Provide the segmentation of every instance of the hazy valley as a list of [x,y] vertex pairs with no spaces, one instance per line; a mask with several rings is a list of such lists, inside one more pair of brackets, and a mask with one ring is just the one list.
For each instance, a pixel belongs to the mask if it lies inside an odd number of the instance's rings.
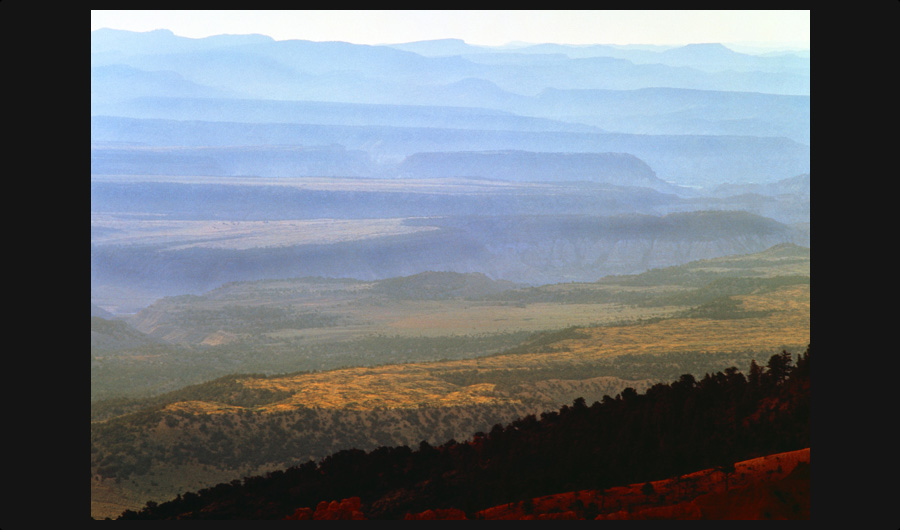
[[[456,488],[468,483],[470,469],[440,458],[471,456],[494,443],[515,455],[524,441],[502,433],[553,425],[558,410],[615,415],[610,400],[637,406],[647,392],[692,373],[691,392],[729,392],[734,409],[702,409],[740,432],[766,414],[784,414],[784,427],[725,454],[701,456],[709,447],[678,426],[665,450],[696,445],[679,468],[643,466],[631,452],[620,468],[603,468],[628,504],[647,509],[683,502],[677,510],[715,514],[714,504],[671,489],[668,504],[634,490],[650,480],[663,492],[663,479],[779,452],[807,450],[808,408],[808,348],[810,340],[809,52],[751,56],[716,44],[661,48],[543,45],[487,48],[450,40],[371,46],[233,34],[192,40],[161,30],[144,33],[92,30],[91,83],[91,516],[115,518],[124,511],[151,507],[219,484],[222,495],[254,476],[303,476],[317,464],[387,458],[394,467],[375,482],[292,483],[277,511],[245,511],[283,519],[293,501],[299,518],[313,517],[317,502],[356,499],[321,511],[398,519],[453,508],[470,518],[537,518],[540,496],[595,488],[572,469],[572,480],[538,474],[504,483],[498,457],[486,453],[471,476],[510,493],[459,500]],[[591,490],[575,509],[573,493],[555,512],[623,519],[616,511],[584,509],[607,494]],[[777,357],[786,351],[798,362],[791,384],[778,377]],[[586,426],[573,420],[559,435],[568,440]],[[748,386],[752,361],[768,375]],[[786,470],[765,479],[808,481]],[[390,482],[401,467],[412,482]],[[179,513],[201,513],[201,508],[178,505]],[[602,450],[580,447],[580,458]]]

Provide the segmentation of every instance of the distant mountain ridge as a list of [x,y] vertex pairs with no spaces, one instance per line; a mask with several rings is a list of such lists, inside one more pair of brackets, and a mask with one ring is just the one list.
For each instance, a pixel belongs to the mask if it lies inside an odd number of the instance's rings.
[[435,56],[462,55],[481,52],[491,52],[494,48],[473,45],[466,43],[463,39],[451,38],[426,40],[405,43],[391,44],[387,45],[393,48],[408,51],[421,55],[434,57]]
[[[451,47],[461,52],[481,50],[455,41],[406,45],[407,49],[438,47],[444,50],[439,54],[423,55],[402,49],[404,45],[386,46],[355,45],[341,42],[318,42],[297,40],[275,41],[260,35],[223,35],[201,39],[178,38],[166,30],[138,33],[97,30],[92,32],[92,65],[109,64],[113,61],[127,61],[138,67],[178,70],[188,73],[197,81],[206,73],[193,60],[199,53],[218,61],[226,61],[230,52],[256,57],[256,63],[269,62],[268,71],[277,75],[278,70],[318,75],[339,70],[353,70],[365,77],[411,79],[413,69],[433,82],[451,82],[466,77],[484,77],[516,92],[532,91],[545,82],[537,72],[529,72],[518,65],[504,71],[492,71],[470,60],[465,53],[447,54]],[[789,86],[793,93],[808,93],[808,72],[798,75],[791,70],[781,76],[787,83],[768,76],[747,77],[738,75],[752,68],[761,71],[778,70],[785,58],[754,56],[734,52],[720,45],[696,45],[656,52],[606,47],[587,48],[593,53],[572,58],[562,54],[554,75],[577,76],[576,70],[591,70],[598,74],[605,72],[606,76],[583,77],[580,82],[593,84],[593,88],[603,88],[602,83],[619,84],[608,88],[626,88],[623,79],[635,89],[637,82],[646,86],[660,86],[659,77],[668,78],[670,83],[686,88],[712,87],[733,90],[742,85],[755,91],[776,92]],[[736,68],[730,78],[715,71],[724,57]],[[612,60],[618,61],[619,76],[615,79],[609,76]],[[585,48],[560,46],[557,51],[584,52]],[[528,47],[512,50],[513,54],[528,51]],[[494,53],[504,53],[503,49],[493,49]],[[150,50],[159,57],[146,55]]]
[[[417,153],[517,150],[535,152],[628,153],[647,163],[660,179],[675,185],[707,188],[724,183],[765,183],[809,172],[809,58],[785,55],[771,57],[738,53],[720,44],[699,44],[665,49],[625,47],[541,45],[510,47],[476,47],[455,39],[380,46],[296,40],[277,41],[261,35],[222,35],[200,39],[179,38],[167,30],[139,33],[96,29],[92,34],[92,144],[122,142],[164,148],[193,146],[243,148],[268,145],[314,147],[341,145],[350,153],[364,151],[374,164],[395,163]],[[91,165],[95,175],[116,169],[131,174],[160,174],[157,162],[120,151],[115,166]],[[245,174],[298,176],[301,162],[269,168],[257,161]],[[331,168],[310,167],[327,175],[363,175],[359,168],[347,169],[336,159]],[[166,170],[188,175],[204,166],[180,167],[168,160]],[[221,169],[213,174],[234,174],[235,169]]]
[[[596,127],[565,122],[551,119],[522,116],[501,109],[457,106],[345,103],[325,101],[278,101],[272,100],[214,97],[222,92],[210,91],[209,95],[202,97],[166,97],[152,96],[132,97],[117,104],[109,101],[98,102],[92,105],[92,114],[114,114],[122,117],[254,123],[284,123],[365,126],[425,127],[457,129],[516,130],[599,132]],[[177,94],[179,89],[169,87],[173,94]],[[101,86],[98,82],[91,86]]]
[[198,39],[176,36],[170,29],[159,29],[146,32],[137,32],[104,28],[91,31],[91,53],[108,53],[112,52],[127,53],[142,53],[151,48],[158,53],[168,53],[193,49],[197,49],[274,42],[271,37],[258,34],[236,35],[219,35]]
[[[121,142],[145,146],[180,147],[293,146],[339,145],[350,151],[364,150],[375,160],[396,163],[415,153],[440,151],[451,152],[516,150],[538,152],[601,153],[629,153],[649,165],[660,179],[675,185],[717,185],[727,181],[761,183],[770,182],[775,175],[795,175],[809,172],[809,147],[784,138],[689,135],[652,135],[559,131],[441,129],[428,127],[356,126],[332,125],[182,121],[95,116],[91,120],[92,143]],[[92,174],[106,174],[103,166],[92,166]],[[128,173],[140,175],[142,166],[138,165]]]

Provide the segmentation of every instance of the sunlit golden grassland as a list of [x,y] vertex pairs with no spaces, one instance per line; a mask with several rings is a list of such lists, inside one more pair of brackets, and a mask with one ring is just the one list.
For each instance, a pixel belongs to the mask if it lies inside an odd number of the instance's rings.
[[580,355],[612,355],[700,351],[716,352],[760,349],[780,344],[801,345],[808,343],[810,334],[809,311],[809,285],[798,285],[783,288],[767,294],[736,296],[746,311],[772,311],[765,317],[735,319],[674,318],[644,325],[636,325],[589,328],[590,338],[570,341],[573,357]]
[[257,409],[266,412],[282,411],[297,407],[344,408],[362,410],[377,408],[432,406],[502,402],[516,399],[497,390],[495,384],[482,383],[465,386],[453,385],[440,377],[445,374],[462,372],[523,371],[584,364],[613,356],[700,352],[764,351],[780,345],[802,347],[810,341],[809,284],[784,287],[767,293],[736,296],[745,310],[768,311],[764,316],[730,319],[692,318],[671,318],[648,322],[579,328],[575,336],[522,353],[496,355],[475,359],[345,369],[265,379],[246,379],[246,386],[292,392],[291,398]]
[[[246,389],[279,392],[252,407],[260,413],[311,407],[352,410],[430,406],[517,404],[539,390],[535,385],[547,380],[569,381],[551,402],[580,388],[596,396],[608,390],[614,394],[627,385],[637,388],[689,372],[699,375],[732,365],[745,370],[751,357],[762,363],[782,347],[799,353],[810,341],[809,249],[782,245],[757,254],[711,259],[631,276],[611,277],[595,283],[567,283],[505,291],[491,298],[407,299],[377,283],[346,280],[301,279],[234,283],[200,297],[173,299],[143,319],[151,327],[165,321],[167,336],[192,333],[199,340],[246,336],[231,349],[250,358],[274,351],[288,361],[313,344],[329,347],[315,354],[331,360],[331,366],[298,372],[296,368],[269,372],[295,375],[239,378]],[[233,412],[241,403],[225,400],[230,406],[196,402],[177,403],[170,407],[199,414]],[[477,343],[479,337],[509,333],[503,342]],[[196,316],[213,315],[213,325],[199,325]],[[246,325],[240,331],[224,331],[231,322]],[[404,278],[406,293],[415,284]],[[277,318],[267,320],[266,306]]]

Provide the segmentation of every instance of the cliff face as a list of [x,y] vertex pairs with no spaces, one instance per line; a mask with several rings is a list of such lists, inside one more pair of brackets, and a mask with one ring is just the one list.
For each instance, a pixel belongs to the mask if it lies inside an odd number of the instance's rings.
[[527,283],[555,283],[563,281],[594,281],[605,275],[638,273],[649,269],[677,265],[696,260],[757,252],[784,242],[809,246],[809,235],[772,220],[742,212],[683,212],[662,217],[636,215],[615,217],[549,216],[431,220],[427,222],[446,229],[445,234],[455,231],[474,253],[457,253],[452,256],[455,269],[461,272],[481,271],[492,277]]
[[95,284],[141,285],[157,290],[161,295],[208,290],[231,281],[310,276],[339,277],[372,280],[414,275],[430,270],[485,274],[493,280],[505,280],[517,283],[545,284],[572,281],[595,281],[606,275],[639,273],[649,269],[683,264],[694,260],[757,252],[784,242],[809,246],[808,234],[768,219],[741,212],[693,212],[662,217],[644,216],[603,217],[575,216],[511,216],[499,218],[463,217],[407,220],[406,224],[433,227],[416,233],[320,245],[312,244],[279,248],[237,249],[192,248],[159,252],[155,247],[96,247],[91,250]]
[[590,181],[619,185],[658,188],[666,185],[646,163],[633,155],[621,153],[557,153],[513,151],[418,153],[406,158],[398,167],[398,171],[402,176],[415,177],[454,177],[463,176],[515,181]]

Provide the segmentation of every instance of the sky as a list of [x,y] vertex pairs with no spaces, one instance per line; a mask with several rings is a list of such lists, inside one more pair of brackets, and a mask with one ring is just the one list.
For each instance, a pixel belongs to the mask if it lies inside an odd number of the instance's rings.
[[465,11],[393,11],[389,10],[273,11],[164,11],[99,11],[91,10],[91,29],[107,28],[140,31],[167,29],[182,37],[199,38],[221,34],[265,34],[276,40],[344,41],[360,44],[390,44],[455,37],[475,45],[498,46],[515,42],[577,44],[632,44],[677,45],[712,42],[741,44],[753,47],[809,49],[810,35],[810,11],[684,11],[577,11],[573,10],[557,11]]

